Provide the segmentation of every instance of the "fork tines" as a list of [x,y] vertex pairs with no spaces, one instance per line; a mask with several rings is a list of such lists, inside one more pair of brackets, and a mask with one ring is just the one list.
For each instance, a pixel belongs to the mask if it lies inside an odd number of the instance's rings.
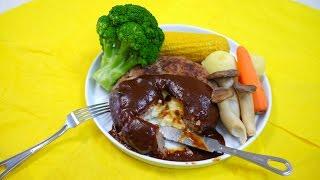
[[109,103],[107,102],[103,103],[101,103],[93,105],[73,111],[74,114],[77,118],[80,121],[99,116],[107,112],[110,112]]

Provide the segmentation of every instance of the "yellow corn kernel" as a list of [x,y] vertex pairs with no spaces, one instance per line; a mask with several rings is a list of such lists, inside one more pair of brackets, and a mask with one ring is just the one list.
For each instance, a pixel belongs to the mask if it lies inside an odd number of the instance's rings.
[[196,62],[200,62],[206,58],[212,52],[220,50],[225,51],[229,51],[229,45],[227,41],[224,37],[214,34],[200,34],[196,33],[176,32],[165,32],[165,38],[164,43],[161,50],[161,55],[176,56],[183,56],[191,60]]

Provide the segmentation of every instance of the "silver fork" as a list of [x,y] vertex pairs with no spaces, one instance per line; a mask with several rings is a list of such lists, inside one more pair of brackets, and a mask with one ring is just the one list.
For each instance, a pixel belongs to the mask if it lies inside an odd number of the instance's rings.
[[[101,104],[97,104],[93,105],[73,111],[67,115],[66,121],[62,128],[54,134],[47,139],[36,145],[12,157],[0,162],[0,179],[2,179],[12,170],[23,162],[29,157],[62,135],[69,129],[75,127],[89,119],[91,119],[97,117],[110,111],[108,103],[99,103]],[[3,167],[3,171],[1,174],[1,167]]]

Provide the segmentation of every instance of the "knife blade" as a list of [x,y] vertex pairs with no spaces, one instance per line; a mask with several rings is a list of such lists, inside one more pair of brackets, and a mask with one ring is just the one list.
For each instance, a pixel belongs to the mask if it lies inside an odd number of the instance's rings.
[[[254,163],[271,171],[280,175],[285,176],[290,175],[292,171],[292,167],[290,163],[286,160],[282,158],[266,155],[257,154],[243,151],[222,145],[216,140],[207,137],[203,137],[196,134],[190,131],[177,129],[173,127],[165,126],[161,126],[160,131],[165,139],[183,144],[190,146],[207,151],[211,152],[215,151],[228,154],[233,155]],[[274,161],[283,164],[286,168],[284,169],[270,164],[269,161]]]
[[160,131],[163,135],[165,139],[183,144],[197,148],[207,151],[212,152],[216,151],[221,152],[219,151],[221,148],[221,144],[216,140],[211,138],[205,137],[200,136],[190,131],[186,130],[181,130],[173,127],[167,126],[162,126],[161,128],[160,126]]

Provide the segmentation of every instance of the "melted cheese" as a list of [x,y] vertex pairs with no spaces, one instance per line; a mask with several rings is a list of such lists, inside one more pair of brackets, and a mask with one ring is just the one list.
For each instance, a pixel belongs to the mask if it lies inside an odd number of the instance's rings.
[[182,119],[184,111],[184,109],[182,103],[178,100],[174,98],[172,98],[168,101],[164,102],[165,103],[159,102],[149,107],[148,111],[144,114],[142,118],[154,124],[156,124],[162,126],[171,126],[180,129],[184,129],[185,125]]

